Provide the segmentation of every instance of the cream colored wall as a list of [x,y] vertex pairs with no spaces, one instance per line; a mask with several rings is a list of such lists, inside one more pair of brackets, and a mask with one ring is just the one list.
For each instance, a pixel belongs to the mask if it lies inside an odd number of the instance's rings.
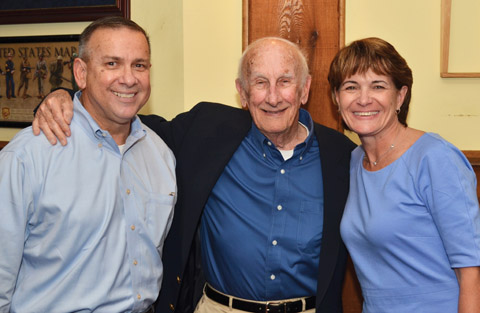
[[184,0],[184,45],[185,57],[184,61],[185,71],[185,111],[201,101],[218,102],[238,107],[239,103],[234,82],[237,71],[237,64],[242,52],[242,0],[207,0],[203,1],[193,0]]
[[[232,105],[238,105],[234,81],[236,74],[237,61],[241,54],[242,0],[210,0],[200,1],[192,0],[174,1],[132,0],[131,6],[132,18],[149,32],[152,42],[152,97],[142,113],[154,113],[170,118],[203,100],[215,101]],[[480,133],[480,105],[479,101],[480,79],[442,79],[439,75],[440,51],[440,0],[409,0],[397,1],[375,0],[346,0],[346,42],[369,36],[378,36],[392,43],[409,63],[414,73],[413,96],[408,123],[413,127],[429,131],[437,132],[463,150],[480,150],[480,141],[475,141],[476,134]],[[0,25],[0,36],[18,36],[79,33],[88,23],[64,23],[60,24]],[[9,140],[16,131],[2,128],[0,132],[0,140]],[[468,36],[472,33],[461,33],[460,36]]]
[[[396,1],[374,0],[346,0],[346,43],[362,38],[374,36],[382,38],[393,44],[402,56],[406,59],[413,71],[414,81],[412,92],[412,98],[408,122],[411,127],[438,133],[461,149],[466,150],[480,150],[480,142],[477,138],[480,133],[480,79],[464,78],[440,78],[440,0],[408,0]],[[465,32],[457,34],[467,39],[473,32]],[[462,58],[458,50],[456,55],[451,55],[452,58]],[[454,18],[469,19],[468,15]],[[455,23],[453,15],[451,24]],[[477,0],[461,0],[465,1],[479,1]]]

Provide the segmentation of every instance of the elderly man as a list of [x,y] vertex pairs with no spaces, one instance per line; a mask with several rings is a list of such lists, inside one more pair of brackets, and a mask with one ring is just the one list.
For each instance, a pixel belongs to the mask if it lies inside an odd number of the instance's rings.
[[[148,116],[142,119],[159,134],[172,149],[177,159],[177,180],[179,187],[179,197],[171,230],[164,247],[165,277],[156,307],[159,312],[193,312],[198,303],[197,312],[315,312],[342,312],[341,289],[345,269],[346,252],[339,235],[339,224],[348,192],[350,151],[355,146],[342,134],[313,122],[308,112],[299,108],[307,101],[311,80],[305,58],[297,46],[290,42],[279,38],[263,38],[250,45],[243,54],[236,83],[242,104],[248,111],[212,103],[200,103],[190,111],[179,115],[169,123],[158,117]],[[62,130],[68,128],[64,120],[59,126],[53,121],[49,107],[53,107],[59,121],[67,105],[62,105],[50,98],[48,104],[42,106],[35,122],[35,132],[40,132],[36,125],[41,124],[53,144],[56,140],[44,119],[49,119],[53,129],[64,145],[66,141]],[[66,96],[59,90],[57,100]]]
[[133,22],[119,17],[112,17],[94,21],[81,34],[79,45],[80,57],[75,60],[74,72],[81,91],[74,95],[74,116],[71,125],[73,135],[68,147],[52,147],[43,137],[35,137],[29,129],[20,132],[0,153],[0,216],[0,312],[153,312],[152,304],[157,298],[162,278],[161,249],[171,222],[176,198],[175,161],[172,153],[161,139],[150,129],[142,124],[136,116],[137,111],[145,104],[150,94],[150,47],[144,30]]

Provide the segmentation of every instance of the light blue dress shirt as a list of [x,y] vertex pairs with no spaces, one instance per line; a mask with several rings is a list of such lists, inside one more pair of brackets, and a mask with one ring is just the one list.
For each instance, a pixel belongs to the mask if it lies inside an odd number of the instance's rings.
[[295,147],[293,155],[290,159],[284,160],[279,150],[252,124],[252,128],[227,165],[212,191],[202,216],[201,229],[202,266],[207,280],[216,290],[241,298],[264,301],[316,295],[316,291],[323,226],[323,185],[319,147],[314,131],[312,119],[307,111],[301,110],[299,120],[309,129],[309,135],[305,141]]
[[141,312],[157,299],[163,273],[161,254],[164,240],[171,224],[176,197],[175,160],[173,154],[161,139],[135,117],[122,154],[110,134],[100,128],[79,102],[79,92],[74,99],[74,117],[71,124],[72,135],[67,146],[51,146],[43,135],[35,138],[30,127],[21,131],[0,153],[0,312]]
[[362,163],[364,152],[360,146],[352,152],[350,179],[350,191],[341,224],[341,235],[351,255],[364,297],[363,313],[397,313],[401,312],[430,313],[456,313],[458,309],[459,286],[453,268],[480,266],[480,215],[476,191],[476,179],[472,168],[462,152],[436,134],[426,133],[421,137],[397,160],[383,169],[371,172],[364,169]]

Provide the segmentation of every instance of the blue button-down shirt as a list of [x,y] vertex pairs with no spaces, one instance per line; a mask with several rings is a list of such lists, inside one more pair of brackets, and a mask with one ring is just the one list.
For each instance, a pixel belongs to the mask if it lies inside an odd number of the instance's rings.
[[292,157],[285,161],[280,152],[254,125],[237,150],[214,187],[206,205],[201,222],[202,264],[208,282],[216,289],[228,294],[247,299],[263,301],[315,295],[316,290],[323,224],[323,186],[318,142],[315,137],[312,120],[308,112],[300,110],[300,122],[308,127],[309,133],[306,141],[296,146]]
[[77,93],[74,105],[74,117],[71,125],[72,135],[67,146],[51,146],[43,136],[34,137],[30,128],[21,131],[0,153],[0,312],[136,312],[144,310],[157,299],[163,273],[161,255],[164,240],[171,223],[176,196],[175,163],[173,154],[159,137],[135,117],[122,154],[109,133],[101,129],[79,102]]

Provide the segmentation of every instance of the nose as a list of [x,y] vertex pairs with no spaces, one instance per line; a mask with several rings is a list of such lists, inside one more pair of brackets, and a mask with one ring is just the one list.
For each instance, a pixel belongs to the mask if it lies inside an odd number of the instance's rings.
[[369,104],[371,102],[371,98],[370,91],[367,89],[362,88],[360,91],[358,101],[359,104],[364,106]]
[[278,88],[274,85],[276,84],[271,84],[267,91],[267,94],[266,101],[269,105],[273,106],[277,106],[280,102],[281,97],[280,96]]
[[133,68],[129,66],[125,66],[123,69],[119,79],[119,82],[126,85],[130,87],[136,84],[137,82],[136,74]]

